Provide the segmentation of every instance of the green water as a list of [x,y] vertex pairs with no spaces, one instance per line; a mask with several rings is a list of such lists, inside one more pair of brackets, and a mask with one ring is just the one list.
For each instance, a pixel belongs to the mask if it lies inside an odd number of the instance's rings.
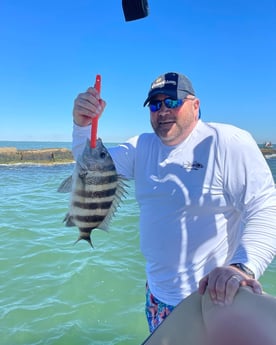
[[[70,345],[107,344],[139,345],[149,335],[144,314],[144,285],[145,281],[144,262],[139,249],[138,210],[134,197],[133,185],[130,184],[128,196],[113,219],[109,233],[97,230],[92,235],[94,250],[85,241],[73,245],[78,236],[78,229],[64,227],[62,220],[67,210],[69,196],[55,192],[61,181],[71,173],[72,165],[42,167],[26,166],[0,167],[0,216],[1,222],[0,241],[1,245],[0,264],[0,345],[7,345]],[[261,280],[266,291],[276,296],[276,263],[274,260]]]
[[67,210],[68,196],[55,192],[58,185],[72,170],[72,166],[40,167],[22,167],[0,168],[1,208],[1,225],[0,240],[1,244],[0,267],[1,280],[0,297],[1,304],[0,325],[1,345],[13,344],[140,344],[148,333],[144,315],[144,262],[139,250],[138,212],[131,187],[127,198],[112,221],[109,233],[97,230],[93,232],[94,250],[85,242],[74,243],[78,236],[77,229],[63,227],[62,220]]

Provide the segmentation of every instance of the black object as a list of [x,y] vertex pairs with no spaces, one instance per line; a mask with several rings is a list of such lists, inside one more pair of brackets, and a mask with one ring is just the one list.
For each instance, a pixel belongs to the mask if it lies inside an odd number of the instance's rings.
[[250,278],[255,279],[255,275],[253,271],[248,268],[248,267],[241,263],[234,263],[229,266],[233,266],[237,268],[248,275]]
[[149,11],[148,2],[147,0],[122,0],[122,5],[124,13],[125,19],[127,21],[131,21],[143,18],[147,16],[148,16]]

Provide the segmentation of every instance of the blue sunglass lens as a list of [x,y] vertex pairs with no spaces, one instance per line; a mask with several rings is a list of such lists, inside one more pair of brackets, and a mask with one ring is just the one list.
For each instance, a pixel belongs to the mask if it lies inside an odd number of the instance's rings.
[[179,107],[183,102],[181,101],[183,100],[177,100],[169,98],[167,98],[163,100],[154,100],[150,101],[149,106],[151,112],[156,112],[160,110],[162,105],[162,102],[164,102],[165,106],[170,109]]
[[149,104],[150,111],[153,112],[157,112],[159,109],[160,111],[160,109],[162,105],[162,101],[151,101]]
[[167,108],[175,108],[181,105],[182,103],[182,101],[180,100],[176,100],[168,98],[164,100],[164,103]]

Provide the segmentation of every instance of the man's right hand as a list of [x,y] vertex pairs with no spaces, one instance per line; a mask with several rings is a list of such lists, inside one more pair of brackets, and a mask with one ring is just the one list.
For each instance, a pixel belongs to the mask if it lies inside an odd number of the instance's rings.
[[100,98],[100,95],[94,87],[89,87],[86,92],[80,93],[77,97],[74,102],[73,114],[73,118],[75,123],[80,126],[87,126],[91,124],[93,118],[97,116],[101,116],[103,112],[106,105],[106,102]]

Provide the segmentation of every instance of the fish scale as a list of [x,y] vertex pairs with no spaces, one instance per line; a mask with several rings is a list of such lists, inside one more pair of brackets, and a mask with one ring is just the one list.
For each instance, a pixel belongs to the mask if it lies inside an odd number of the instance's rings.
[[71,197],[69,211],[65,216],[64,221],[66,226],[74,226],[79,227],[80,235],[77,241],[83,239],[88,241],[92,247],[91,234],[92,230],[98,228],[106,231],[110,220],[120,202],[121,198],[124,194],[126,185],[123,178],[117,174],[115,166],[110,155],[100,139],[97,139],[96,148],[91,148],[88,140],[82,155],[77,160],[73,174],[62,183],[58,190],[60,192],[71,192]]

